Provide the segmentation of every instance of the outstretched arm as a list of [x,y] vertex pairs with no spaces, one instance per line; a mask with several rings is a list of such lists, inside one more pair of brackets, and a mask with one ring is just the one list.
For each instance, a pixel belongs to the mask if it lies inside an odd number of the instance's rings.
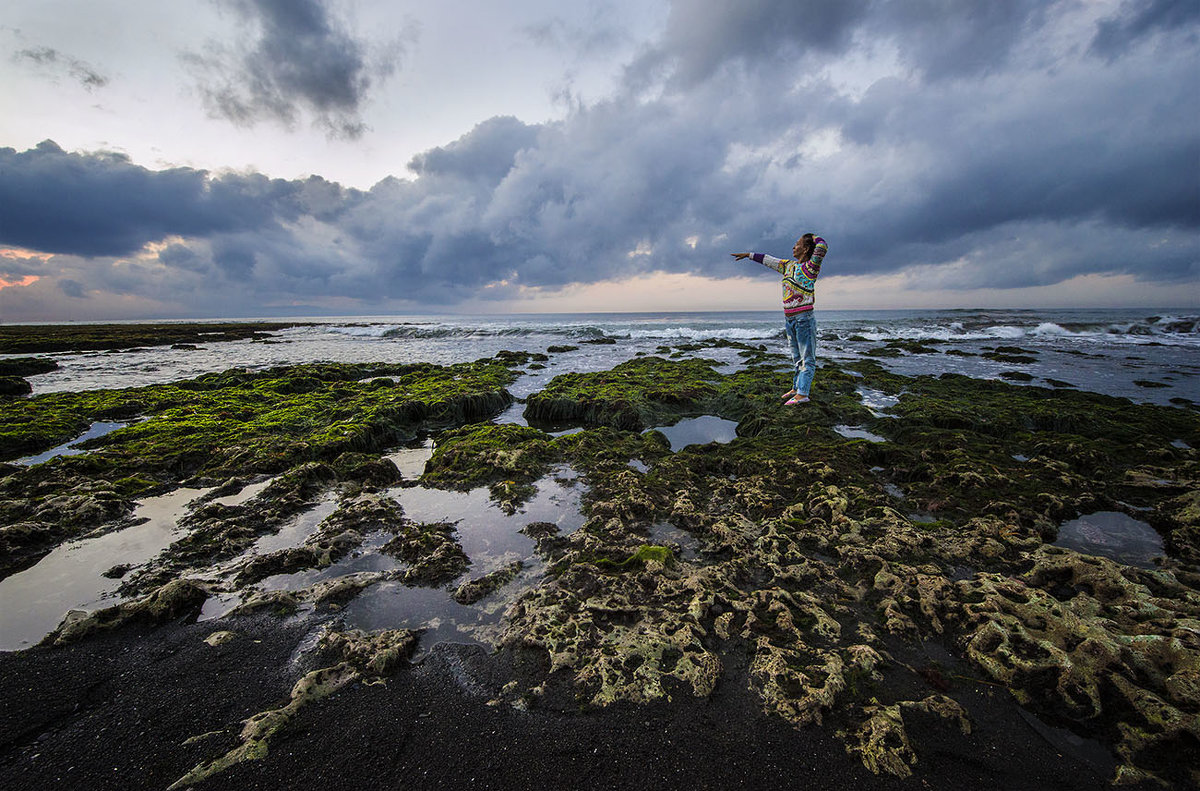
[[760,253],[732,253],[731,255],[737,260],[742,260],[748,258],[767,267],[777,272],[783,273],[787,259],[781,259],[768,255]]

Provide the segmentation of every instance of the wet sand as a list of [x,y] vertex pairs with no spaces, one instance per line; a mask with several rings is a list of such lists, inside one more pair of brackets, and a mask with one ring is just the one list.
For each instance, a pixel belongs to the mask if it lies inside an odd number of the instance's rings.
[[[267,757],[234,767],[196,787],[230,789],[465,789],[588,788],[623,789],[847,789],[1092,789],[1104,787],[1111,769],[1048,742],[1021,716],[1008,691],[988,685],[957,682],[953,691],[969,713],[975,729],[966,737],[937,717],[907,723],[919,758],[917,775],[907,781],[872,774],[835,739],[836,721],[798,730],[781,719],[764,714],[734,661],[708,700],[679,694],[674,701],[580,711],[566,693],[548,696],[542,707],[525,711],[488,703],[518,666],[506,655],[489,656],[482,648],[442,644],[419,664],[404,667],[383,684],[357,683],[303,709],[293,723],[272,739]],[[308,668],[289,660],[311,625],[259,617],[167,626],[153,631],[134,626],[68,647],[0,654],[0,787],[17,790],[56,788],[104,789],[165,788],[219,749],[233,746],[242,719],[285,702],[293,683]],[[203,638],[223,628],[238,632],[233,641],[213,648]],[[190,737],[209,733],[200,743],[184,744]]]

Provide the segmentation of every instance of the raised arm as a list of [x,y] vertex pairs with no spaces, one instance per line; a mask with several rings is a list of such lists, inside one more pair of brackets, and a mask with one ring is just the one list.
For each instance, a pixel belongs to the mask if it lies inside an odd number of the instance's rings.
[[815,247],[812,255],[810,259],[815,266],[819,267],[822,260],[828,251],[828,245],[825,239],[819,236],[814,236]]

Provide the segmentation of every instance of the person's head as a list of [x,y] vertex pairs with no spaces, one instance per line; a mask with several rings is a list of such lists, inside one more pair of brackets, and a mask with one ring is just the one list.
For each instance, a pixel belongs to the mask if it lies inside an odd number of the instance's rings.
[[796,242],[793,248],[793,259],[803,262],[810,259],[815,248],[815,239],[812,233],[806,233]]

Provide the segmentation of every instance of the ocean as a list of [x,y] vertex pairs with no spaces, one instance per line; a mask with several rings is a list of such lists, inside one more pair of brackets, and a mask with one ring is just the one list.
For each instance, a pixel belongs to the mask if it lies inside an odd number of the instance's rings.
[[[509,389],[522,399],[562,372],[605,370],[637,354],[664,353],[663,347],[724,338],[787,354],[779,310],[746,312],[330,317],[295,320],[312,323],[273,333],[270,342],[238,341],[188,348],[153,347],[127,351],[54,354],[59,370],[29,378],[36,394],[64,390],[129,387],[173,381],[237,367],[254,370],[310,362],[427,362],[446,364],[475,360],[503,350],[543,352],[550,346],[576,346],[576,350],[551,355],[544,370],[528,372]],[[817,310],[819,360],[848,361],[869,357],[904,375],[956,373],[978,378],[1004,378],[1018,384],[1075,388],[1127,398],[1140,403],[1175,404],[1200,400],[1200,312],[1195,309],[1050,310],[979,309],[878,311]],[[688,353],[720,362],[725,374],[742,364],[736,349],[702,348]],[[890,342],[893,356],[877,356]]]

